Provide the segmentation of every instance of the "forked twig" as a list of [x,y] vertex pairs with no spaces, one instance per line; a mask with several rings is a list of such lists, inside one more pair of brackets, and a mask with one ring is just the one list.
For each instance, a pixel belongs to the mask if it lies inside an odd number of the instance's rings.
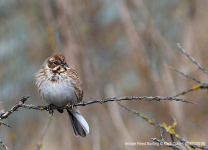
[[[186,77],[200,84],[195,86],[194,86],[191,88],[177,94],[172,97],[176,97],[181,95],[184,95],[189,92],[192,91],[200,89],[208,89],[208,84],[200,81],[201,80],[199,80],[184,73],[172,67],[167,65],[169,68]],[[202,67],[200,63],[199,63],[191,56],[187,53],[186,52],[179,43],[177,45],[181,52],[189,58],[193,63],[197,65],[199,69],[200,69],[204,72],[208,74],[208,71],[204,68]]]
[[[152,125],[153,125],[162,129],[167,133],[168,133],[174,138],[178,139],[182,144],[187,145],[194,149],[197,148],[205,150],[208,150],[208,147],[205,146],[205,142],[203,145],[197,145],[193,142],[190,142],[182,137],[178,134],[176,134],[174,129],[177,124],[176,119],[173,118],[174,122],[173,121],[172,125],[167,126],[165,123],[161,124],[160,124],[155,121],[153,121],[147,117],[141,114],[137,111],[134,110],[130,108],[125,106],[122,104],[118,102],[119,105],[127,110],[132,112],[136,115],[142,118]],[[153,138],[151,139],[157,142],[164,142],[164,141],[156,139],[157,138]],[[171,147],[174,145],[172,144],[170,145],[173,145],[169,147]],[[172,148],[176,148],[178,147],[174,147]],[[167,144],[166,146],[168,146]]]

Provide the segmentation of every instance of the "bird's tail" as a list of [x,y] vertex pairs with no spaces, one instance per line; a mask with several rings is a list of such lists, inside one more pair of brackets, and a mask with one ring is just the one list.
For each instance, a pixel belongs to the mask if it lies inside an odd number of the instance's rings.
[[89,128],[88,124],[81,114],[80,113],[76,108],[77,107],[73,107],[73,109],[71,110],[67,109],[67,111],[69,115],[72,125],[75,135],[77,136],[79,135],[83,137],[87,137],[86,136],[89,132]]

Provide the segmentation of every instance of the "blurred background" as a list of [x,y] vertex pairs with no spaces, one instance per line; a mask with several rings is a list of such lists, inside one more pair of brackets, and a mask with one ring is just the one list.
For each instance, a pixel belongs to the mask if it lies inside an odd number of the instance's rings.
[[[146,1],[142,0],[46,0],[39,1],[32,0],[0,0],[0,62],[1,66],[0,81],[0,108],[8,110],[24,96],[31,95],[26,104],[47,105],[39,96],[35,82],[35,74],[39,69],[46,58],[55,53],[63,53],[66,57],[69,66],[77,71],[84,85],[84,101],[88,101],[102,98],[128,96],[172,96],[197,84],[193,81],[186,78],[169,69],[165,64],[169,65],[204,82],[207,82],[207,75],[200,70],[184,55],[177,49],[177,43],[181,43],[185,50],[206,68],[208,53],[207,54],[208,38],[208,1],[200,0],[150,0]],[[90,126],[90,134],[85,138],[75,137],[67,113],[60,114],[56,111],[47,132],[44,137],[42,150],[73,149],[85,150],[124,149],[136,149],[159,150],[168,149],[167,147],[147,146],[125,146],[125,142],[152,142],[150,138],[160,138],[159,130],[142,119],[120,107],[114,101],[103,104],[93,104],[78,108]],[[196,102],[196,105],[172,101],[123,101],[122,104],[136,110],[144,115],[161,123],[172,124],[173,120],[169,112],[174,116],[178,123],[175,132],[190,141],[204,142],[208,145],[208,108],[208,103],[206,90],[199,90],[180,97],[187,100]],[[23,150],[34,149],[49,118],[48,112],[20,108],[19,110],[3,121],[13,127],[11,129],[1,125],[0,132],[0,137],[11,150]],[[164,136],[167,141],[171,141],[170,136]]]

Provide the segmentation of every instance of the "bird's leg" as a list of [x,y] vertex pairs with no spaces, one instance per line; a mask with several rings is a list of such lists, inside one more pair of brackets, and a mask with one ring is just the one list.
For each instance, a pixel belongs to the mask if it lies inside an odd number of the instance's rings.
[[66,104],[65,107],[67,107],[68,110],[73,111],[74,105],[75,104],[74,101],[70,101],[70,103]]
[[53,115],[53,111],[54,113],[53,107],[54,105],[53,104],[49,104],[47,110],[49,111],[49,115],[50,113],[52,117]]
[[75,102],[74,104],[74,101],[71,101],[70,104],[70,108],[72,112]]

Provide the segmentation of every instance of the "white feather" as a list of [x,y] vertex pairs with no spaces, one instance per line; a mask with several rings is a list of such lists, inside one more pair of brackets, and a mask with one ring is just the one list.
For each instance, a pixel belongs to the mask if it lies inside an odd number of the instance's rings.
[[89,132],[89,126],[85,119],[83,117],[78,110],[74,107],[72,112],[73,116],[77,119],[85,131],[87,135]]

